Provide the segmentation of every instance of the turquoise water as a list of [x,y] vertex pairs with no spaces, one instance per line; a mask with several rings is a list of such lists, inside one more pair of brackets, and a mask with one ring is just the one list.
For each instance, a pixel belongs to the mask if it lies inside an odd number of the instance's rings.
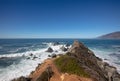
[[[4,39],[0,39],[0,81],[8,81],[13,78],[18,77],[22,75],[26,76],[33,70],[34,70],[38,63],[42,62],[47,58],[50,53],[46,53],[45,50],[49,47],[51,47],[58,51],[58,53],[61,53],[60,46],[67,44],[68,44],[72,45],[73,41],[76,40],[76,39]],[[106,39],[108,40],[96,39],[77,39],[82,42],[94,52],[96,56],[100,57],[101,58],[105,61],[110,63],[112,65],[116,66],[119,72],[120,70],[120,40],[114,40]],[[30,55],[31,53],[37,57],[37,58],[33,60],[34,59],[27,59]],[[53,46],[53,44],[51,44],[55,42],[59,42],[60,44],[57,46]],[[23,71],[26,70],[26,72]],[[8,77],[7,79],[5,78]],[[10,74],[12,75],[9,75]]]

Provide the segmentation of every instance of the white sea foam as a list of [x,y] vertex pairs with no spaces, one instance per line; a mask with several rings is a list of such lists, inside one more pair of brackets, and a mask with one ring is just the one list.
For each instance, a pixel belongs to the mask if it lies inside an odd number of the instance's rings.
[[120,65],[114,63],[119,61],[115,58],[114,57],[110,57],[109,54],[111,54],[111,51],[106,51],[95,48],[91,48],[91,49],[97,57],[102,58],[103,61],[108,63],[112,66],[115,66],[116,67],[118,72],[120,73]]
[[[22,59],[18,64],[14,64],[14,63],[11,65],[5,68],[0,68],[0,81],[9,81],[14,78],[16,78],[22,76],[28,76],[32,70],[33,71],[34,71],[38,64],[43,62],[44,60],[48,58],[48,55],[50,55],[54,53],[57,54],[64,53],[66,52],[64,52],[60,49],[63,45],[52,46],[54,45],[51,43],[43,43],[46,44],[54,50],[54,52],[52,53],[45,52],[47,49],[48,48],[38,49],[35,51],[29,51],[22,53],[18,53],[10,54],[0,55],[0,57],[20,57],[25,56],[26,58]],[[104,51],[94,48],[91,49],[96,55],[97,56],[103,59],[103,60],[105,59],[109,59],[104,61],[111,63],[110,64],[115,66],[115,68],[116,66],[118,70],[120,73],[120,65],[115,64],[113,58],[111,61],[111,57],[110,59],[109,54],[111,52]],[[34,59],[33,58],[34,56],[38,57]],[[33,54],[33,57],[29,55],[32,54]],[[30,59],[26,59],[28,58],[26,57],[30,57]]]
[[8,54],[0,55],[0,58],[5,57],[21,57],[21,56],[25,54],[23,53],[16,53],[14,54]]
[[[23,53],[19,53],[11,54],[0,55],[0,57],[18,57],[25,56],[26,58],[25,60],[25,58],[21,60],[18,64],[13,64],[5,68],[0,68],[0,81],[9,81],[14,78],[16,78],[22,76],[28,76],[32,70],[33,71],[34,71],[38,64],[42,62],[49,57],[47,56],[50,55],[54,53],[58,54],[62,53],[66,53],[62,51],[59,49],[63,46],[62,45],[52,46],[52,44],[49,44],[49,48],[50,46],[54,51],[53,53],[44,52],[48,49],[47,48],[41,49],[34,51],[28,51]],[[31,57],[30,56],[30,54],[34,54],[32,55],[38,57],[34,59]],[[28,56],[29,57],[31,58],[29,59],[27,59]],[[56,51],[57,49],[57,52],[54,52]]]

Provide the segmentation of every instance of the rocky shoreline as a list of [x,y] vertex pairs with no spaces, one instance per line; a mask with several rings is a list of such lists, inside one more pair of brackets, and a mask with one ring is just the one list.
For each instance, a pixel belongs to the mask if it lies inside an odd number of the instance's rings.
[[[42,64],[38,65],[38,66],[35,71],[31,72],[32,73],[28,76],[30,77],[22,77],[12,80],[13,81],[68,81],[66,80],[71,81],[74,81],[72,80],[79,81],[120,81],[120,74],[118,73],[116,68],[112,66],[111,66],[107,63],[102,61],[99,57],[96,57],[94,53],[81,43],[78,41],[74,41],[74,42],[71,48],[69,49],[68,50],[66,54],[64,54],[68,56],[67,57],[73,58],[77,60],[77,64],[89,75],[90,75],[89,79],[86,80],[81,78],[81,76],[78,76],[81,80],[78,80],[78,78],[74,78],[74,76],[71,80],[71,77],[70,77],[65,80],[66,79],[60,79],[56,80],[54,79],[57,74],[52,68],[51,70],[51,67],[55,67],[53,62],[49,68],[50,63],[49,65],[45,64],[46,62],[46,61]],[[53,55],[55,56],[51,59],[49,60],[53,60],[65,55],[59,55],[57,56]],[[65,51],[68,49],[62,47],[61,49]],[[52,49],[50,47],[48,51],[50,51],[51,53]],[[58,72],[62,73],[60,69]],[[67,66],[67,61],[64,59],[66,63]],[[56,77],[59,78],[60,78],[60,76]],[[71,64],[70,68],[72,66]],[[70,74],[71,75],[74,73]],[[76,74],[74,75],[77,76]],[[67,73],[66,71],[65,73]],[[43,68],[44,67],[46,68]]]

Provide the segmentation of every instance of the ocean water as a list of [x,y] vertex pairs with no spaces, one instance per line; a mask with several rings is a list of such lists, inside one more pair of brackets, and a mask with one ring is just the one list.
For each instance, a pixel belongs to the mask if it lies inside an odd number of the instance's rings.
[[[0,39],[0,81],[9,81],[14,78],[22,76],[27,76],[29,75],[31,71],[35,70],[36,66],[40,63],[42,63],[45,59],[49,58],[48,55],[50,55],[54,53],[56,54],[65,53],[60,49],[63,45],[68,44],[72,45],[72,44],[75,39]],[[112,40],[108,39],[104,40],[100,39],[76,39],[82,42],[90,49],[95,53],[95,55],[101,58],[105,61],[109,63],[111,65],[115,66],[117,69],[119,73],[120,71],[120,40]],[[49,46],[50,47],[55,51],[51,53],[45,52]],[[59,45],[53,45],[54,42],[59,42]]]

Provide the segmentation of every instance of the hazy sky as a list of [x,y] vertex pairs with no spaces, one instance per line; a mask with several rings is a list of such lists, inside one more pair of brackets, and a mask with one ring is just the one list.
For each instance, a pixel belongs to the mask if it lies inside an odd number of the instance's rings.
[[0,38],[91,38],[96,37],[103,34],[109,33],[115,31],[119,31],[120,29],[120,0],[0,0]]

